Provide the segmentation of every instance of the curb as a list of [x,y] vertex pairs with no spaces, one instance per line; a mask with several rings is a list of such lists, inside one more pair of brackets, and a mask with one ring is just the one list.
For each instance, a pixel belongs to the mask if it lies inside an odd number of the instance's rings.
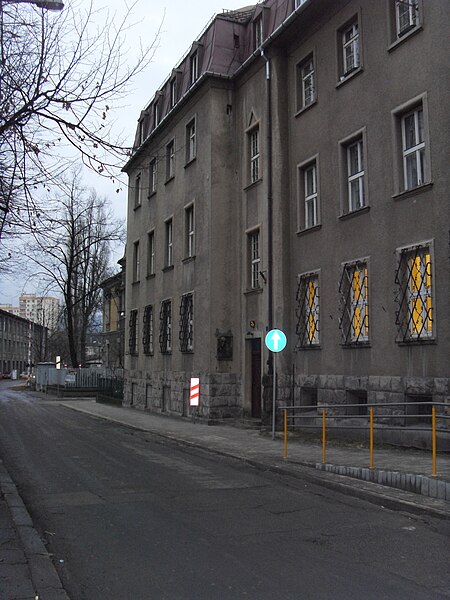
[[0,459],[0,487],[12,519],[13,524],[23,548],[30,574],[30,579],[34,588],[37,599],[54,600],[71,600],[63,588],[60,579],[42,540],[35,529],[31,518],[19,494],[15,485],[2,461]]
[[326,470],[316,470],[316,463],[303,463],[291,460],[277,464],[272,461],[265,461],[223,450],[209,447],[193,441],[179,438],[175,436],[128,423],[103,415],[93,414],[87,410],[60,403],[66,408],[89,415],[94,418],[115,423],[127,428],[148,433],[178,445],[195,448],[210,453],[244,462],[260,470],[286,475],[298,479],[303,479],[313,484],[319,485],[338,492],[364,500],[376,505],[393,510],[404,510],[419,515],[428,515],[443,519],[450,519],[450,510],[445,506],[448,502],[422,496],[410,491],[406,491],[374,482],[352,478],[343,474],[335,473],[330,469]]

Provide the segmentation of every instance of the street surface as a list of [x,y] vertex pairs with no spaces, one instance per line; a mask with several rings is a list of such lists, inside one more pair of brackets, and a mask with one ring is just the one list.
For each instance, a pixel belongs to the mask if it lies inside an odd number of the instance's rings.
[[305,482],[256,470],[246,464],[162,440],[158,437],[84,415],[59,405],[55,400],[38,400],[11,388],[11,382],[0,382],[0,454],[54,560],[64,586],[72,600],[391,600],[438,600],[450,597],[449,551],[450,522],[391,511]]

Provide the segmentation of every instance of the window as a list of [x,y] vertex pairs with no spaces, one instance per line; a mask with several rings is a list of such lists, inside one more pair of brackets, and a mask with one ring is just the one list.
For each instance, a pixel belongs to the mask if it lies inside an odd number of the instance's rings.
[[255,50],[259,48],[262,44],[263,40],[263,25],[262,14],[261,14],[254,20],[253,25],[254,47]]
[[156,100],[153,105],[153,127],[156,128],[159,123],[159,102]]
[[313,56],[312,55],[298,65],[297,84],[297,109],[300,110],[305,108],[312,104],[316,100],[315,89],[315,73]]
[[141,206],[142,194],[142,189],[141,174],[138,174],[135,179],[134,196],[134,207],[137,208]]
[[168,180],[175,176],[175,149],[174,140],[171,140],[166,147],[166,179]]
[[418,24],[418,13],[419,9],[418,4],[418,0],[396,0],[395,4],[396,30],[398,38],[404,35]]
[[423,341],[433,336],[433,297],[432,250],[431,243],[426,243],[397,251],[398,259],[398,264],[395,281],[397,287],[396,300],[397,305],[396,322],[398,329],[398,341]]
[[156,192],[157,186],[157,165],[156,158],[150,162],[149,169],[149,195],[150,195]]
[[176,78],[175,78],[170,81],[170,106],[172,109],[175,105],[177,101],[177,82]]
[[260,234],[259,230],[257,230],[248,234],[249,248],[249,255],[250,277],[250,285],[251,289],[260,289],[260,265],[261,261],[260,252]]
[[135,310],[130,311],[129,330],[129,350],[130,354],[134,354],[134,355],[138,353],[138,312],[139,311]]
[[180,313],[180,333],[179,331],[180,348],[181,352],[192,352],[193,348],[193,294],[189,293],[183,295],[181,298]]
[[250,159],[250,178],[252,184],[260,179],[259,159],[260,157],[259,148],[259,129],[255,128],[249,133]]
[[144,307],[143,326],[143,350],[144,354],[149,355],[153,354],[154,350],[153,343],[153,305],[148,305]]
[[161,302],[160,319],[160,332],[159,339],[160,349],[161,353],[170,353],[172,348],[172,322],[171,313],[172,309],[171,304],[171,300],[165,300]]
[[199,74],[198,65],[198,52],[196,51],[191,55],[190,60],[190,82],[192,86],[198,78]]
[[319,342],[320,321],[319,316],[319,277],[318,273],[309,273],[299,276],[296,300],[297,304],[296,310],[297,320],[296,332],[298,337],[298,348],[307,348],[313,346],[317,346]]
[[186,252],[186,258],[192,258],[195,253],[195,247],[194,240],[195,242],[194,219],[194,206],[192,205],[185,209],[185,222],[186,242],[185,246]]
[[187,125],[186,128],[186,164],[193,160],[196,156],[196,121],[194,117]]
[[417,108],[403,116],[401,120],[402,134],[403,161],[404,183],[405,191],[421,185],[425,182],[425,148],[424,135],[423,112],[422,106]]
[[155,235],[154,231],[148,233],[148,244],[147,267],[147,276],[151,276],[155,274]]
[[342,334],[342,343],[345,345],[351,345],[363,343],[367,343],[369,339],[369,308],[368,304],[369,296],[368,273],[368,266],[366,261],[359,261],[352,263],[348,263],[343,266],[341,279],[339,289],[341,304],[340,326]]
[[360,209],[365,206],[364,182],[364,163],[363,140],[361,138],[347,145],[346,152],[347,176],[347,186],[348,208],[349,212]]
[[317,179],[317,164],[315,160],[300,168],[299,186],[301,191],[300,196],[302,200],[302,204],[300,207],[300,229],[305,229],[313,227],[319,224],[318,196]]
[[173,266],[173,223],[172,219],[165,222],[166,228],[166,267],[170,267]]
[[140,256],[139,241],[136,241],[133,246],[133,269],[132,273],[133,277],[133,281],[134,283],[139,282],[140,278]]
[[341,74],[341,78],[344,78],[360,67],[360,36],[358,23],[355,19],[351,24],[340,31],[341,39],[342,67],[340,70]]

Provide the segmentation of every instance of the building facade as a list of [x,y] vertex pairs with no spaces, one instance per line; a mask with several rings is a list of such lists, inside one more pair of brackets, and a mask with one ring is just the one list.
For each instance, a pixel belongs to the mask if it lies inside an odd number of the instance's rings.
[[398,0],[305,0],[266,0],[258,5],[217,15],[140,115],[133,154],[124,169],[129,177],[127,269],[126,285],[128,330],[125,366],[127,371],[126,403],[153,410],[188,414],[189,377],[200,377],[201,413],[206,419],[267,415],[270,409],[272,357],[263,343],[267,331],[277,326],[287,334],[288,346],[277,358],[278,402],[298,405],[392,403],[391,413],[406,411],[398,404],[434,401],[449,402],[450,313],[448,168],[446,157],[449,116],[444,99],[448,90],[444,53],[450,7],[446,1]]
[[102,362],[103,366],[113,369],[117,368],[124,369],[126,316],[125,309],[125,257],[118,262],[121,266],[121,271],[105,280],[100,284],[103,291],[102,320]]
[[23,372],[27,372],[38,362],[45,360],[46,352],[48,329],[37,324],[6,311],[0,309],[0,374],[11,374],[12,371],[16,371],[18,376]]
[[19,307],[14,307],[11,305],[0,305],[0,309],[11,313],[32,321],[53,331],[57,328],[60,316],[60,303],[57,298],[48,296],[36,296],[36,294],[22,294],[19,298]]

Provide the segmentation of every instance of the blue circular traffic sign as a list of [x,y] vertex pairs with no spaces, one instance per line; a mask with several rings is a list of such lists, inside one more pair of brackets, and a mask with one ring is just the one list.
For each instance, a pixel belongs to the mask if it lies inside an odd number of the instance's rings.
[[266,335],[265,339],[265,343],[268,349],[272,352],[280,352],[285,348],[287,341],[286,334],[285,336],[284,332],[278,329],[271,329]]

